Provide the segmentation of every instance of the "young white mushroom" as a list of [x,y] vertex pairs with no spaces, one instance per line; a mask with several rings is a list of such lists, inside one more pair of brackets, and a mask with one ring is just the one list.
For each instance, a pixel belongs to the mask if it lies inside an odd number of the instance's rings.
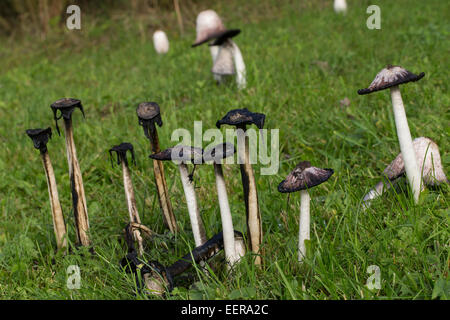
[[288,193],[300,191],[301,199],[300,213],[299,232],[298,257],[298,261],[301,263],[306,256],[306,251],[305,240],[310,240],[310,197],[308,189],[318,185],[328,180],[334,172],[333,169],[323,169],[311,166],[310,162],[306,161],[298,163],[294,170],[278,185],[278,191],[282,193]]
[[48,153],[47,144],[52,134],[51,128],[50,127],[46,129],[30,129],[26,130],[27,135],[33,140],[34,146],[35,148],[40,150],[41,155],[46,176],[52,215],[54,231],[58,250],[63,249],[67,247],[67,239],[66,237],[67,233],[61,206],[60,203],[53,167]]
[[169,148],[161,152],[150,155],[150,158],[162,161],[172,161],[179,166],[180,175],[185,195],[193,233],[196,247],[201,246],[206,240],[206,233],[201,218],[194,187],[188,172],[187,162],[191,162],[195,164],[201,164],[203,161],[203,149],[179,145],[172,148]]
[[245,247],[242,249],[242,244],[235,242],[235,236],[231,212],[229,204],[225,181],[222,166],[222,160],[233,155],[235,151],[234,145],[230,143],[225,143],[214,146],[210,149],[205,151],[203,158],[206,163],[213,162],[216,181],[216,185],[222,224],[225,257],[228,263],[228,267],[232,267],[245,253]]
[[[449,182],[444,172],[438,147],[436,143],[430,139],[425,137],[420,137],[413,140],[413,146],[416,158],[422,178],[423,184],[421,185],[422,191],[425,186],[433,186]],[[371,201],[381,195],[397,182],[398,179],[405,174],[405,165],[401,152],[386,168],[383,173],[385,180],[380,182],[364,196],[363,203],[364,209],[369,207]]]
[[246,84],[245,67],[244,61],[241,52],[236,44],[230,39],[240,33],[240,29],[226,29],[220,18],[216,12],[212,10],[206,10],[199,13],[196,20],[196,29],[197,33],[195,43],[191,46],[194,47],[215,40],[214,42],[210,43],[210,50],[213,62],[212,72],[216,81],[220,83],[223,82],[225,76],[233,75],[237,73],[236,81],[239,89],[245,88]]
[[334,0],[334,4],[333,7],[335,12],[337,13],[341,13],[345,14],[347,11],[347,5],[346,0]]
[[405,164],[405,169],[408,180],[412,190],[415,202],[417,203],[420,195],[421,176],[414,152],[411,136],[402,99],[399,87],[399,85],[414,81],[420,80],[424,75],[423,73],[416,75],[405,69],[399,66],[388,65],[388,66],[380,71],[368,88],[364,89],[358,90],[358,94],[362,95],[390,88],[393,109],[398,138],[400,146],[400,150],[404,158]]
[[165,54],[168,52],[169,48],[169,41],[165,32],[161,30],[158,30],[154,32],[153,37],[153,42],[155,50],[158,54]]

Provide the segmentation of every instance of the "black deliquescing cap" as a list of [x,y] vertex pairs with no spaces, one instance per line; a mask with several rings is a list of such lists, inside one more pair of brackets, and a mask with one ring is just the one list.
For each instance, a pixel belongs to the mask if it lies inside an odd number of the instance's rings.
[[52,135],[52,131],[50,127],[44,129],[39,128],[35,129],[30,129],[26,130],[26,133],[32,140],[35,148],[40,150],[42,154],[43,153],[47,151],[47,147],[46,146],[48,142]]
[[214,38],[216,39],[208,45],[211,46],[215,46],[222,45],[227,39],[232,38],[238,35],[241,31],[240,29],[230,29],[215,35],[206,41],[210,40]]
[[132,156],[132,162],[136,165],[135,155],[133,145],[130,143],[125,142],[118,145],[114,146],[110,149],[109,150],[110,157],[112,165],[113,165],[113,154],[111,153],[116,152],[117,154],[117,163],[119,166],[123,160],[127,166],[128,164],[126,154],[129,150]]
[[235,109],[230,111],[220,120],[216,122],[216,127],[220,129],[220,126],[225,124],[240,127],[247,125],[254,124],[260,129],[264,127],[265,115],[261,113],[255,113],[251,112],[246,108],[242,109]]
[[[85,118],[83,107],[80,100],[72,98],[63,98],[58,100],[51,104],[51,108],[53,112],[56,125],[56,128],[59,135],[60,135],[60,131],[58,125],[58,120],[62,118],[69,120],[71,119],[71,116],[75,108],[79,108],[80,109],[82,113],[84,118]],[[61,114],[58,118],[57,114],[58,110],[59,110]]]
[[149,132],[149,126],[153,123],[157,123],[160,128],[163,124],[160,113],[160,109],[159,105],[155,102],[144,102],[139,104],[136,110],[139,122],[139,125],[143,126],[146,137],[150,139]]
[[328,180],[333,174],[334,170],[329,168],[323,169],[311,166],[310,161],[304,161],[297,164],[293,171],[278,185],[278,191],[282,193],[289,193],[307,189],[318,185]]
[[417,75],[399,66],[388,65],[388,66],[380,71],[372,82],[368,88],[358,90],[358,94],[361,95],[367,94],[378,91],[393,87],[398,85],[417,81],[424,77],[425,73],[423,72]]

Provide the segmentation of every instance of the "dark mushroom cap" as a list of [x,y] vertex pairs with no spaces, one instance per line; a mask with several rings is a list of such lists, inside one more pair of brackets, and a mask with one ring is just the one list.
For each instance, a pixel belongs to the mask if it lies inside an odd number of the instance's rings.
[[207,45],[211,46],[219,46],[223,44],[226,40],[234,37],[238,35],[241,31],[240,29],[229,29],[225,31],[215,35],[215,40]]
[[116,145],[112,147],[109,151],[110,157],[112,162],[112,152],[116,152],[117,154],[117,163],[119,166],[123,160],[128,166],[128,163],[126,155],[127,151],[130,151],[132,156],[132,160],[135,165],[136,163],[133,145],[130,143],[124,142],[119,145]]
[[388,65],[388,66],[380,71],[372,82],[368,88],[358,90],[358,94],[362,95],[386,89],[391,87],[410,82],[414,82],[419,80],[424,77],[425,73],[421,73],[417,75],[399,66]]
[[[81,111],[83,115],[83,117],[85,117],[84,110],[80,100],[73,98],[63,98],[58,100],[51,104],[51,108],[53,112],[57,130],[59,135],[60,133],[58,125],[58,120],[62,118],[69,120],[71,119],[71,116],[75,108],[79,108]],[[57,115],[58,110],[61,113],[59,117]]]
[[299,163],[289,175],[278,186],[278,191],[282,193],[289,193],[307,189],[318,185],[328,180],[334,172],[334,170],[329,168],[323,169],[311,166],[310,161],[304,161]]
[[139,104],[136,110],[137,115],[140,120],[150,120],[154,119],[159,122],[158,125],[161,126],[162,124],[160,116],[160,109],[159,105],[155,102],[144,102]]
[[46,146],[48,142],[52,135],[52,131],[50,127],[44,129],[39,128],[35,129],[30,129],[26,130],[26,134],[33,140],[34,147],[37,149],[41,150],[42,152],[46,152],[47,150]]
[[213,161],[216,163],[221,163],[221,160],[233,155],[235,152],[235,148],[233,144],[226,142],[227,143],[222,143],[215,146],[209,149],[208,149],[204,152],[203,159],[206,162]]
[[221,45],[224,41],[237,35],[242,31],[239,29],[225,29],[227,30],[214,31],[207,34],[206,34],[198,40],[193,44],[192,43],[192,47],[195,47],[210,41],[215,40],[210,44],[208,45],[212,46]]
[[172,161],[185,163],[188,162],[192,162],[195,164],[199,164],[203,163],[203,149],[191,146],[177,145],[177,146],[169,148],[158,153],[152,154],[149,157],[156,160],[165,161],[171,160]]
[[264,124],[265,119],[265,115],[261,113],[255,113],[251,112],[246,108],[242,109],[235,109],[230,111],[220,120],[216,122],[216,127],[220,129],[220,126],[224,124],[231,125],[239,127],[243,127],[246,125],[254,124],[260,129],[262,129]]

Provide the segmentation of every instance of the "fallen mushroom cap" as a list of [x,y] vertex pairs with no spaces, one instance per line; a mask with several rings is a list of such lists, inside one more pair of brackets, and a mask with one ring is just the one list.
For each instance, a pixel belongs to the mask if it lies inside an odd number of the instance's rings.
[[119,145],[113,146],[109,151],[110,156],[112,157],[112,152],[116,152],[117,154],[117,165],[121,164],[122,159],[127,164],[128,164],[126,156],[126,151],[130,151],[132,155],[132,160],[135,165],[136,163],[133,145],[130,143],[124,142]]
[[235,148],[233,144],[227,142],[225,143],[219,144],[205,151],[203,156],[203,160],[206,162],[213,161],[217,163],[221,163],[221,160],[233,155],[235,152]]
[[[420,137],[413,140],[413,145],[419,167],[425,184],[429,185],[433,185],[444,182],[448,182],[448,181],[443,170],[438,146],[435,142],[428,138],[424,137]],[[383,173],[386,178],[392,181],[405,174],[405,166],[402,154],[400,153],[385,169]]]
[[278,191],[282,193],[289,193],[310,188],[318,185],[328,180],[334,172],[334,170],[329,168],[323,169],[311,166],[310,161],[304,161],[299,163],[289,175],[278,186]]
[[378,73],[373,81],[368,88],[358,90],[358,94],[362,95],[386,89],[391,87],[410,82],[414,82],[419,80],[424,77],[425,73],[421,73],[417,75],[399,66],[388,65],[387,67],[383,69]]
[[236,29],[232,29],[228,30],[226,29],[217,13],[213,10],[206,10],[199,13],[196,20],[196,32],[197,30],[196,40],[192,47],[195,47],[211,40],[224,37],[229,38],[239,34],[240,31],[236,33]]
[[182,145],[177,145],[177,146],[169,148],[158,153],[152,154],[148,157],[157,160],[165,161],[170,160],[174,161],[187,162],[202,163],[203,157],[203,149],[195,147]]
[[37,150],[38,149],[45,151],[46,149],[46,145],[51,137],[52,136],[52,132],[50,127],[44,129],[39,128],[35,129],[30,129],[26,130],[26,134],[33,140],[34,146]]
[[236,126],[240,126],[244,125],[255,124],[259,129],[263,129],[265,119],[265,115],[261,113],[255,113],[251,112],[246,108],[242,109],[235,109],[230,111],[220,120],[216,122],[216,127],[220,129],[220,126],[224,124]]

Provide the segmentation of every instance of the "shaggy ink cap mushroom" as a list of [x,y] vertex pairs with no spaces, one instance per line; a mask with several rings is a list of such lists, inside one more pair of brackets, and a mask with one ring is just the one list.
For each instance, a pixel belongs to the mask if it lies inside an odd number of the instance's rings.
[[263,129],[265,119],[265,115],[261,113],[255,113],[251,112],[246,108],[242,109],[235,109],[230,111],[220,120],[216,122],[216,126],[218,129],[222,125],[230,125],[238,127],[245,127],[246,125],[255,124],[259,129]]
[[205,151],[204,152],[203,158],[204,162],[209,162],[211,161],[217,163],[221,163],[221,159],[222,160],[231,156],[236,152],[235,148],[233,144],[227,142],[225,143],[219,144]]
[[43,153],[47,151],[47,147],[46,146],[48,142],[52,135],[52,131],[50,127],[44,129],[39,128],[35,129],[30,129],[26,130],[26,134],[33,140],[34,147],[39,150]]
[[146,137],[150,139],[149,130],[150,125],[156,122],[160,128],[163,125],[160,113],[160,108],[158,104],[154,102],[145,102],[139,104],[136,110],[139,122],[139,125],[143,126]]
[[289,193],[307,189],[318,185],[328,180],[334,172],[334,170],[329,168],[323,169],[311,166],[310,161],[304,161],[299,163],[289,175],[278,186],[278,191],[282,193]]
[[192,47],[195,47],[215,39],[225,39],[233,37],[239,34],[240,30],[236,29],[226,29],[219,16],[214,10],[206,10],[199,13],[196,20],[196,39]]
[[132,162],[136,165],[135,155],[133,145],[130,143],[124,142],[119,145],[116,145],[112,147],[109,151],[110,157],[112,162],[113,154],[112,156],[113,151],[117,153],[117,163],[119,166],[123,160],[128,166],[128,164],[126,154],[129,150],[132,156]]
[[392,87],[410,82],[414,82],[419,80],[424,77],[425,73],[423,72],[417,75],[399,66],[388,65],[388,66],[380,71],[372,82],[368,88],[358,90],[358,94],[362,95],[390,88]]
[[[62,118],[66,119],[67,120],[71,120],[71,116],[75,108],[79,108],[81,111],[83,115],[83,117],[85,117],[84,110],[80,100],[72,98],[63,98],[58,100],[51,104],[51,108],[53,112],[57,130],[59,135],[60,135],[60,131],[58,125],[58,120]],[[60,116],[57,115],[58,111],[60,111]]]

